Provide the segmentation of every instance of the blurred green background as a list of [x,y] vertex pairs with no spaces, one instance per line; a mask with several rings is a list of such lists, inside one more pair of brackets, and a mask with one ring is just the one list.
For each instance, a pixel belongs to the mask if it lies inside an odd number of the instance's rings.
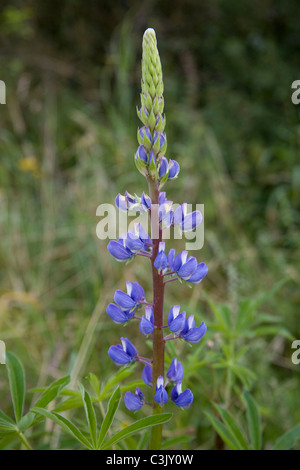
[[[272,327],[242,341],[249,348],[239,362],[253,372],[249,385],[259,404],[263,419],[266,445],[300,420],[299,366],[291,362],[293,338],[300,339],[299,323],[300,243],[299,233],[300,177],[300,107],[291,103],[291,83],[300,78],[300,41],[299,26],[300,6],[298,0],[186,1],[33,0],[15,1],[2,0],[0,8],[0,77],[7,85],[7,105],[0,105],[0,218],[1,240],[0,263],[0,339],[23,360],[29,387],[42,386],[70,371],[74,380],[92,371],[103,381],[117,369],[107,358],[107,348],[125,334],[140,348],[145,349],[136,324],[123,332],[107,318],[105,310],[116,288],[125,289],[125,280],[138,280],[150,295],[151,281],[145,260],[140,259],[125,267],[115,262],[106,251],[107,242],[96,238],[96,207],[103,202],[112,203],[118,192],[140,193],[146,189],[145,181],[135,168],[133,156],[137,147],[136,132],[139,124],[135,107],[140,104],[141,46],[143,32],[148,27],[155,28],[164,72],[168,146],[167,157],[177,159],[181,167],[180,178],[166,187],[168,198],[176,202],[201,203],[205,204],[205,243],[202,250],[192,254],[208,264],[209,274],[202,284],[190,289],[169,284],[166,299],[166,308],[178,303],[189,312],[196,312],[197,320],[213,321],[212,305],[227,304],[233,318],[243,299],[255,299],[271,289],[279,280],[287,280],[254,314],[274,316]],[[185,413],[180,422],[181,432],[192,435],[194,447],[212,447],[214,437],[202,412],[212,398],[223,403],[225,383],[221,375],[215,380],[208,366],[186,375],[199,399],[195,409]],[[11,409],[4,367],[0,372],[0,396],[2,409]],[[210,331],[202,355],[208,347],[218,352],[221,331]],[[234,385],[229,406],[239,411]],[[130,419],[124,410],[120,420]]]

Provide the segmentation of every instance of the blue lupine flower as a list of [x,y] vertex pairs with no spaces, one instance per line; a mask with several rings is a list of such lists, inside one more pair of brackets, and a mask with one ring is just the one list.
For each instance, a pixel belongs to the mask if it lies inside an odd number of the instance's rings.
[[168,395],[164,387],[164,380],[162,376],[159,376],[157,380],[156,391],[154,397],[154,401],[162,406],[168,401]]
[[122,310],[121,308],[114,304],[110,303],[107,308],[106,311],[107,313],[110,317],[116,324],[120,324],[125,323],[129,320],[131,319],[134,314],[134,311],[126,310]]
[[136,387],[136,391],[134,395],[132,392],[126,392],[124,398],[125,407],[131,411],[135,411],[141,409],[145,402],[145,398],[139,387]]
[[130,232],[127,232],[125,240],[126,247],[130,249],[133,252],[137,252],[145,247],[143,242],[138,235],[137,235],[132,231],[128,231]]
[[[156,120],[156,124],[155,125],[157,129],[159,129],[163,130],[165,126],[165,118],[159,113],[158,112]],[[156,98],[155,99],[156,101]]]
[[185,322],[184,328],[182,330],[179,334],[182,337],[187,341],[191,342],[192,343],[198,343],[202,338],[206,332],[207,328],[205,323],[203,321],[202,323],[199,327],[195,327],[194,315],[190,315]]
[[176,252],[174,248],[170,249],[168,254],[167,257],[168,264],[171,271],[174,271],[173,262],[174,264],[175,252]]
[[145,145],[140,145],[137,150],[136,154],[136,158],[138,158],[146,163],[147,163],[148,159],[147,151],[146,150],[144,146]]
[[135,227],[134,234],[137,235],[144,244],[144,249],[146,250],[151,244],[152,246],[152,241],[150,237],[145,230],[141,224],[137,223],[135,223],[134,226]]
[[154,153],[152,149],[151,149],[149,157],[149,166],[151,166],[151,164],[154,165],[156,165],[156,161]]
[[184,408],[189,408],[191,405],[193,401],[193,395],[190,389],[186,389],[183,393],[182,390],[182,383],[183,382],[179,381],[172,390],[171,393],[171,400],[178,406]]
[[199,263],[198,265],[196,258],[192,257],[188,257],[188,252],[184,251],[180,253],[175,256],[175,249],[170,249],[170,250],[167,256],[168,267],[172,273],[176,273],[180,278],[193,284],[199,284],[209,271],[205,263]]
[[135,229],[133,232],[132,230],[125,234],[116,241],[110,241],[108,245],[108,251],[114,256],[117,261],[125,261],[135,255],[138,251],[142,249],[147,251],[151,247],[152,243],[151,239],[147,233],[142,226],[138,223],[135,224]]
[[154,262],[154,266],[160,271],[163,270],[168,267],[167,257],[164,250],[165,250],[165,242],[160,242],[159,244],[159,248],[158,253]]
[[188,257],[188,251],[184,251],[180,253],[174,258],[173,265],[173,269],[181,279],[187,280],[193,275],[197,268],[197,262],[196,258],[192,257]]
[[159,144],[161,150],[166,141],[166,137],[164,133],[159,133],[155,130],[154,129],[153,141],[152,139],[152,144],[154,147],[156,142],[159,138]]
[[200,211],[195,211],[191,213],[187,214],[187,203],[184,203],[175,210],[174,215],[174,223],[179,226],[182,231],[185,232],[194,230],[201,222],[202,220],[202,215]]
[[178,305],[174,305],[170,310],[168,316],[168,323],[169,329],[173,332],[177,334],[181,332],[185,325],[185,322],[186,312],[184,312],[180,313],[180,306]]
[[142,334],[145,336],[153,332],[154,328],[154,316],[152,307],[145,306],[145,316],[143,316],[141,321],[139,325],[139,328]]
[[139,208],[140,205],[137,197],[132,195],[126,190],[124,196],[120,194],[116,195],[115,201],[116,207],[120,210],[125,212],[132,209],[139,209],[140,207]]
[[143,191],[141,198],[141,205],[144,211],[148,211],[150,209],[151,205],[151,200],[149,196],[145,195],[145,194]]
[[177,361],[177,358],[174,358],[171,363],[167,373],[167,378],[172,381],[175,382],[181,381],[183,377],[184,373],[184,371],[183,367],[181,363]]
[[127,260],[131,258],[134,254],[130,249],[126,247],[125,243],[123,238],[119,238],[117,241],[113,240],[109,242],[107,248],[109,252],[117,261],[122,262]]
[[150,129],[148,126],[144,126],[138,130],[138,138],[140,141],[140,143],[145,145],[146,144],[150,146],[151,146],[152,142],[152,138]]
[[168,171],[168,161],[166,157],[162,157],[160,161],[159,174],[159,178],[161,178],[166,175],[166,174]]
[[178,175],[180,171],[180,167],[177,161],[175,160],[169,160],[169,170],[168,179],[172,179],[177,178]]
[[129,212],[127,211],[134,210],[138,212],[146,211],[148,211],[151,205],[151,201],[150,198],[143,193],[140,199],[137,195],[133,196],[127,191],[125,191],[125,195],[118,194],[115,200],[116,207],[120,210],[124,212]]
[[111,346],[108,351],[108,354],[110,358],[114,361],[116,365],[121,366],[125,364],[128,364],[133,361],[138,354],[137,350],[133,344],[126,338],[121,338],[121,340],[122,346],[118,344],[118,345]]
[[114,295],[114,300],[117,305],[127,312],[127,310],[131,311],[137,307],[139,303],[145,299],[145,293],[143,287],[137,282],[132,282],[126,281],[127,294],[120,290],[117,290]]
[[142,378],[145,384],[151,386],[152,386],[152,367],[148,365],[145,365],[145,366],[142,373]]
[[203,262],[198,264],[197,268],[190,278],[189,277],[188,282],[195,284],[197,284],[201,282],[203,278],[207,275],[208,271],[208,269],[205,263],[204,264]]

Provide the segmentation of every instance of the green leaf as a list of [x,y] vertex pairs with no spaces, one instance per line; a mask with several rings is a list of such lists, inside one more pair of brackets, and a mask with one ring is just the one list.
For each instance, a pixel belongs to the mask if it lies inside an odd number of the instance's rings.
[[67,399],[61,403],[56,406],[53,411],[58,412],[68,411],[69,410],[79,408],[82,406],[82,400],[80,396],[78,397],[72,397]]
[[92,373],[89,373],[86,378],[87,378],[88,382],[89,381],[95,395],[98,397],[100,396],[100,386],[99,381],[96,375]]
[[239,450],[239,446],[236,440],[230,431],[226,427],[223,423],[209,413],[205,412],[205,414],[209,420],[213,427],[217,433],[227,445],[231,450]]
[[288,431],[279,438],[276,442],[272,450],[288,450],[292,448],[299,439],[300,441],[300,424],[299,424],[295,426],[295,427]]
[[96,448],[97,444],[97,425],[95,412],[90,395],[84,388],[82,384],[79,383],[79,387],[81,392],[84,408],[89,428],[91,438],[93,443],[93,447]]
[[161,447],[162,450],[172,449],[177,445],[181,445],[182,447],[182,444],[187,443],[193,439],[193,436],[181,435],[183,436],[180,436],[172,438],[169,439],[164,442],[163,443]]
[[18,424],[18,429],[22,432],[29,428],[32,424],[35,418],[35,415],[32,413],[30,412],[28,413],[22,417]]
[[100,399],[102,400],[106,397],[108,392],[117,385],[119,385],[121,382],[123,380],[133,373],[134,367],[136,366],[126,366],[122,368],[111,378],[110,378],[104,387],[101,393]]
[[279,325],[273,325],[269,326],[261,326],[254,329],[253,332],[255,336],[259,336],[270,335],[274,336],[276,335],[280,335],[286,338],[291,341],[295,339],[293,335],[286,329]]
[[6,356],[6,360],[9,380],[10,388],[14,411],[16,421],[19,422],[22,416],[24,404],[25,394],[25,375],[23,367],[21,363],[17,357],[11,352],[7,352]]
[[15,422],[3,412],[1,410],[0,413],[0,435],[4,435],[5,436],[6,434],[16,432],[17,428],[17,426]]
[[42,395],[37,401],[34,406],[42,408],[46,407],[49,403],[57,397],[62,389],[70,382],[70,376],[66,376],[52,383],[42,394]]
[[228,412],[228,411],[217,404],[216,403],[212,403],[215,408],[218,412],[224,423],[229,431],[231,432],[232,436],[236,443],[238,449],[243,450],[247,450],[248,446],[244,437],[240,429],[231,413]]
[[103,442],[104,438],[105,438],[114,418],[114,417],[119,405],[121,397],[120,387],[117,387],[110,399],[107,412],[102,423],[98,440],[97,447],[100,448]]
[[10,424],[15,425],[15,422],[8,416],[3,412],[0,409],[0,423],[2,423],[2,422]]
[[232,327],[231,320],[231,314],[228,306],[226,305],[219,304],[217,305],[210,297],[205,291],[202,291],[204,296],[208,303],[217,321],[220,328],[224,333],[231,334]]
[[236,364],[232,364],[231,368],[234,373],[242,382],[245,386],[245,387],[250,388],[250,387],[252,383],[257,377],[255,373],[251,370],[243,366]]
[[61,427],[63,429],[86,447],[91,450],[92,450],[91,444],[88,440],[74,424],[64,417],[54,412],[49,411],[42,408],[34,407],[32,411],[45,417],[46,418],[51,420]]
[[152,416],[141,419],[123,429],[116,434],[110,439],[103,444],[100,448],[101,450],[110,448],[112,445],[121,440],[124,439],[130,435],[138,432],[149,427],[165,423],[171,419],[172,415],[171,413],[164,413]]
[[17,436],[17,435],[16,431],[15,433],[10,433],[12,434],[6,435],[0,441],[0,450],[4,450],[7,449]]
[[247,409],[247,418],[250,437],[252,445],[254,450],[260,450],[262,445],[262,438],[261,423],[260,416],[257,404],[253,397],[246,391],[243,393],[243,397],[246,403]]

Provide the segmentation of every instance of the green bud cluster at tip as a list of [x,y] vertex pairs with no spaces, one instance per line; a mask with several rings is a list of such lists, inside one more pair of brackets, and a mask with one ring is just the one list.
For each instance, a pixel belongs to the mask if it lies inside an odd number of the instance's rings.
[[[149,112],[151,111],[153,101],[157,97],[162,97],[163,91],[163,82],[161,62],[158,50],[155,32],[152,28],[148,28],[144,34],[143,38],[142,75],[142,95],[146,100],[141,104],[146,106]],[[150,95],[150,100],[146,98]],[[147,104],[151,104],[148,108]],[[149,103],[151,99],[152,103]]]
[[147,130],[141,135],[140,128],[138,132],[138,140],[140,145],[144,147],[147,154],[147,161],[140,159],[138,153],[135,158],[136,165],[140,172],[145,175],[157,180],[161,160],[164,156],[167,146],[166,136],[163,132],[165,127],[165,116],[163,116],[164,105],[163,92],[164,88],[163,83],[163,77],[161,63],[154,29],[148,28],[143,35],[142,54],[141,108],[137,110],[138,116]]

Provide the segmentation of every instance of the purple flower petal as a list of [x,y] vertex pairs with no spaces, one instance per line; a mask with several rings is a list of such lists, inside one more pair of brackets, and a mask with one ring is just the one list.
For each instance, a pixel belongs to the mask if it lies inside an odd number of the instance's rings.
[[133,254],[129,248],[123,246],[123,244],[118,241],[113,240],[108,243],[108,244],[107,248],[109,252],[117,261],[121,262],[125,261],[133,256]]
[[196,270],[193,274],[188,280],[188,282],[190,282],[194,284],[197,284],[201,282],[203,278],[207,275],[208,271],[208,269],[205,263],[199,263]]
[[145,365],[145,366],[142,373],[142,378],[145,384],[151,386],[152,386],[152,367],[148,365]]
[[172,179],[177,177],[180,171],[180,167],[177,161],[175,160],[170,160],[169,163],[169,170],[168,179]]
[[126,283],[127,291],[128,295],[137,303],[140,301],[145,299],[145,294],[144,290],[141,285],[137,282],[131,282],[127,281]]
[[181,390],[181,381],[179,381],[172,390],[171,393],[171,400],[178,406],[184,408],[189,408],[191,405],[193,401],[193,395],[190,389],[186,389],[183,393]]
[[134,395],[132,392],[126,392],[124,398],[124,403],[127,409],[131,411],[135,411],[141,409],[144,403],[144,396],[142,392],[140,390],[138,386]]
[[109,304],[106,310],[107,313],[110,317],[115,323],[120,324],[127,322],[133,315],[133,311],[131,314],[129,311],[124,311],[120,308],[114,304],[110,303],[112,304]]
[[130,310],[136,306],[136,302],[127,294],[120,290],[117,290],[114,295],[114,299],[115,303],[123,309],[126,310]]
[[183,264],[177,272],[177,275],[183,279],[186,280],[188,280],[196,270],[197,268],[197,262],[196,258],[192,257],[187,261],[187,262]]
[[169,380],[171,380],[175,382],[181,381],[183,377],[184,373],[184,371],[183,367],[181,363],[177,361],[177,358],[174,358],[172,361],[170,366],[167,372],[167,376]]
[[131,362],[133,358],[125,352],[121,345],[114,345],[109,348],[108,353],[109,357],[114,361],[116,365],[121,366],[123,365]]

